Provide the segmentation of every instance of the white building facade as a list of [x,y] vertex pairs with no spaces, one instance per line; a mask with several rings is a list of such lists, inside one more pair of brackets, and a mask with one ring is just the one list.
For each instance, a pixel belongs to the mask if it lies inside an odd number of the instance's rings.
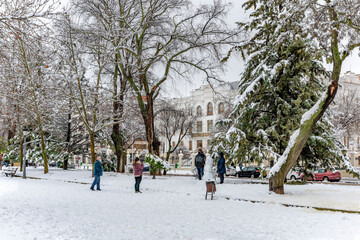
[[340,126],[338,133],[339,140],[343,143],[346,148],[349,157],[351,162],[354,167],[360,167],[360,74],[356,74],[351,72],[348,72],[341,76],[340,81],[340,86],[337,94],[334,100],[335,104],[340,108],[336,114],[343,114],[343,121],[349,122],[352,124],[342,123],[338,123]]
[[[223,83],[211,86],[209,84],[203,85],[199,88],[192,91],[191,92],[189,97],[177,98],[171,100],[171,103],[175,105],[179,108],[191,109],[191,113],[196,116],[196,122],[190,130],[188,134],[184,137],[180,145],[182,151],[194,155],[200,147],[205,153],[209,150],[213,133],[214,126],[217,120],[221,119],[231,111],[233,102],[238,92],[237,87],[239,82],[232,82],[228,83]],[[161,149],[161,156],[165,156],[165,152],[164,149],[167,149],[166,142],[167,142],[164,137],[160,137],[160,141],[162,142]],[[176,135],[173,139],[177,139]]]

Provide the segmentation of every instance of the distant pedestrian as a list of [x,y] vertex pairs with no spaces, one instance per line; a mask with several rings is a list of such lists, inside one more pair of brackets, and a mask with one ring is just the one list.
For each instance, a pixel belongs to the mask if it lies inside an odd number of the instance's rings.
[[6,168],[7,166],[8,168],[8,160],[6,159],[4,163]]
[[140,184],[142,179],[142,171],[144,167],[143,161],[145,161],[142,158],[141,162],[137,156],[134,160],[133,165],[133,169],[135,180],[135,193],[143,193],[138,189],[140,188]]
[[199,180],[201,180],[203,175],[204,175],[204,168],[206,157],[202,150],[200,149],[199,148],[198,153],[195,158],[195,167],[196,165]]
[[224,182],[224,175],[226,172],[225,159],[222,151],[221,153],[220,151],[219,156],[220,157],[217,164],[217,172],[219,175],[220,180],[220,184],[223,184]]
[[240,171],[242,171],[242,162],[240,162],[239,165]]
[[100,191],[101,191],[100,186],[100,178],[103,174],[103,168],[100,162],[101,160],[101,156],[98,156],[94,165],[94,176],[95,178],[90,189],[93,191],[94,191],[95,184],[97,186],[97,190]]

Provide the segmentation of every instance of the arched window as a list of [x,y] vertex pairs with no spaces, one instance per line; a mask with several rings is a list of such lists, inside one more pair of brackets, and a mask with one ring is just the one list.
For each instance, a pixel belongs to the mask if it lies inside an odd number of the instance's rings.
[[207,115],[213,115],[213,105],[210,101],[207,106]]
[[224,103],[220,103],[218,107],[218,113],[220,114],[224,112]]
[[197,117],[198,116],[202,116],[202,110],[201,106],[198,106],[196,112]]

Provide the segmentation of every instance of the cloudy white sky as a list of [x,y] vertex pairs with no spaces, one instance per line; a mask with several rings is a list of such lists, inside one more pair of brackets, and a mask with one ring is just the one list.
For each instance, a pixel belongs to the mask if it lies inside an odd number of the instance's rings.
[[[167,89],[171,97],[190,96],[190,91],[196,88],[205,83],[205,79],[200,76],[194,76],[194,79],[190,82],[184,83],[182,80],[180,84],[172,82],[168,82]],[[233,81],[237,81],[240,79],[240,75],[244,68],[244,64],[240,57],[233,55],[230,60],[227,64],[227,69],[226,73],[222,76],[222,80],[229,82]],[[227,20],[228,24],[235,26],[235,22],[243,19],[246,17],[243,10],[242,10],[241,6],[244,1],[238,0],[226,0],[232,4]],[[360,73],[360,58],[358,52],[354,52],[344,63],[342,71],[344,73],[348,71],[351,71],[356,73]],[[196,0],[196,4],[205,3],[210,3],[214,0]],[[330,65],[328,69],[331,69]]]

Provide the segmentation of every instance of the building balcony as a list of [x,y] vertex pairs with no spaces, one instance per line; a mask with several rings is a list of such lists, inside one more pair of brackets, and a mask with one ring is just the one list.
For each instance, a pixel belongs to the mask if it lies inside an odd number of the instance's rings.
[[201,133],[191,133],[191,136],[192,138],[197,137],[208,137],[212,135],[212,133],[210,132],[203,132]]

